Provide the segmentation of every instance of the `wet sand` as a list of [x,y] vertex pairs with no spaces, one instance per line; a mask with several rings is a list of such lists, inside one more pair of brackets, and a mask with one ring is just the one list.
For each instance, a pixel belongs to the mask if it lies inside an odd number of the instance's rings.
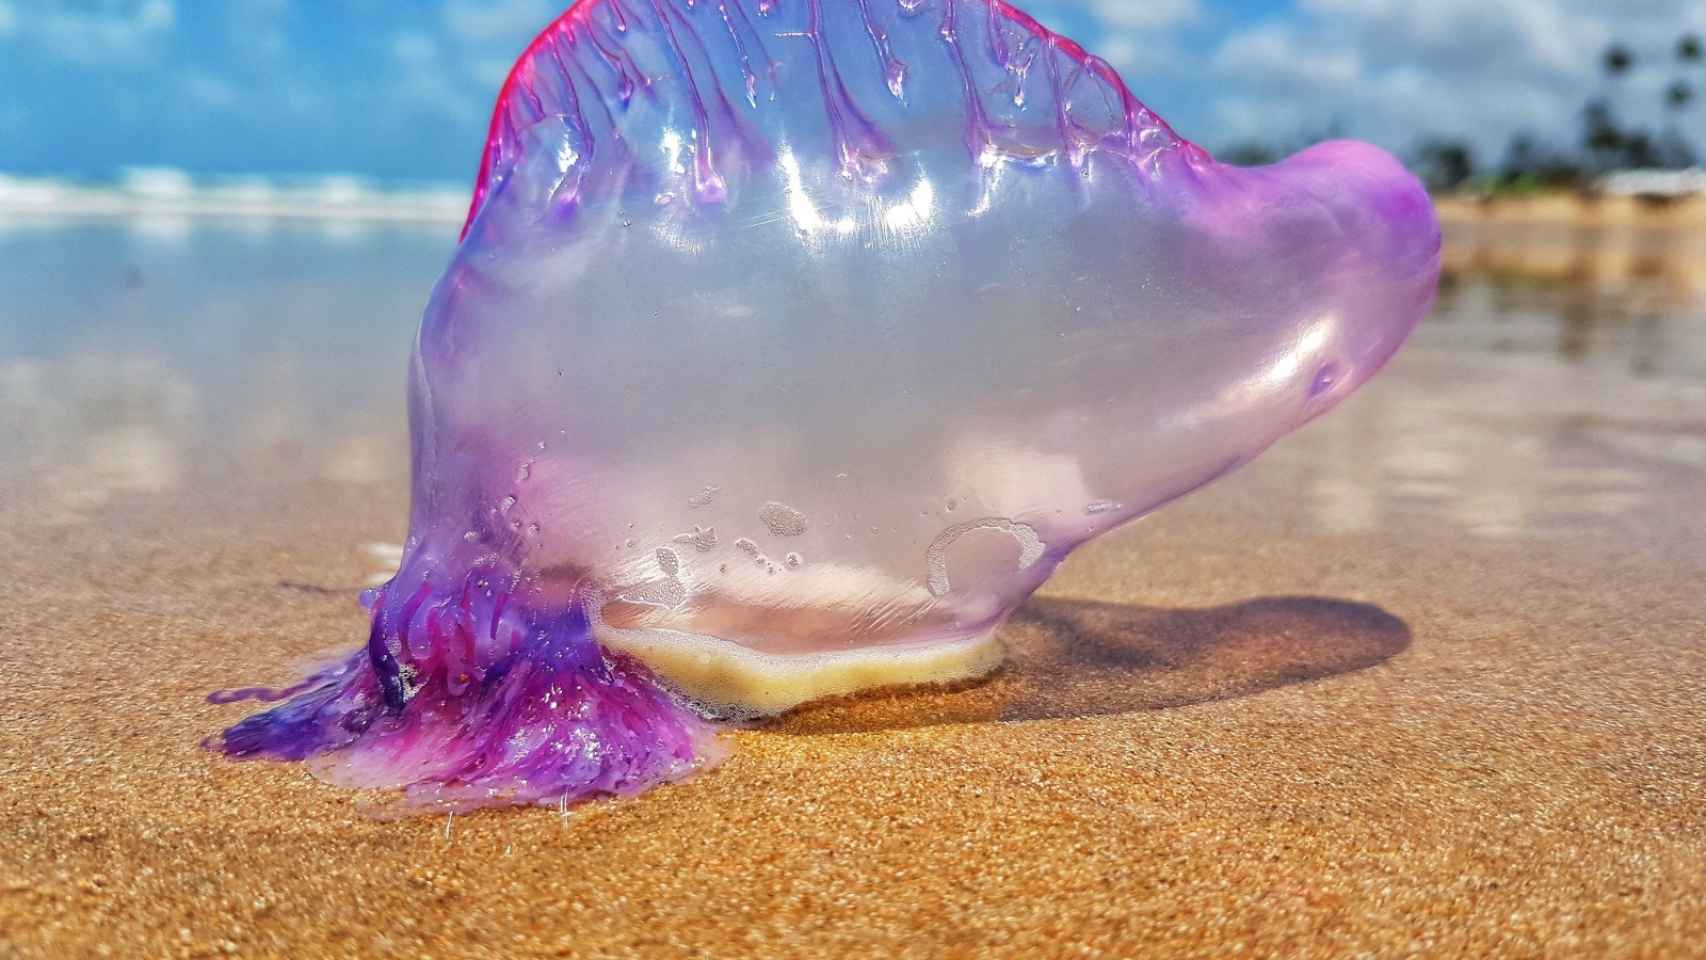
[[[210,689],[289,681],[301,660],[359,644],[366,627],[354,593],[376,567],[360,545],[402,538],[401,392],[328,418],[285,408],[318,394],[184,376],[200,426],[190,429],[170,376],[116,373],[87,349],[7,362],[0,549],[0,956],[1230,956],[1698,956],[1706,939],[1706,563],[1706,391],[1697,308],[1679,306],[1648,327],[1607,307],[1574,334],[1559,294],[1462,283],[1387,376],[1226,482],[1080,551],[1002,633],[1015,659],[987,683],[821,704],[728,736],[734,755],[718,770],[630,801],[397,821],[367,816],[375,798],[320,785],[298,766],[227,762],[197,744],[253,706],[206,704]],[[235,408],[245,420],[235,433],[210,425]]]

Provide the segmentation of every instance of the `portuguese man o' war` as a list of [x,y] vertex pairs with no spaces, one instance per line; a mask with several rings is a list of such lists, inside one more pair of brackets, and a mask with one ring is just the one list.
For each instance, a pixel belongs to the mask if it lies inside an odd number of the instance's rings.
[[999,0],[582,0],[538,36],[516,64],[498,100],[462,241],[425,310],[410,367],[413,486],[410,533],[397,575],[365,598],[373,619],[366,647],[287,692],[290,700],[227,729],[219,744],[229,755],[311,760],[320,776],[343,784],[403,788],[413,804],[561,803],[676,780],[717,757],[712,717],[753,716],[872,686],[972,678],[1001,662],[995,630],[1077,545],[1219,478],[1344,397],[1381,368],[1432,304],[1439,264],[1439,231],[1424,189],[1383,151],[1355,142],[1327,142],[1265,169],[1223,167],[1138,102],[1108,65]]

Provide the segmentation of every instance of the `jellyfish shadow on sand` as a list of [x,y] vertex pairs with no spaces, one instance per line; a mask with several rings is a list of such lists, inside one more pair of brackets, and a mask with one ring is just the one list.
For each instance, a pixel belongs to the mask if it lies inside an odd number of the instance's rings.
[[1256,695],[1269,690],[1357,671],[1381,664],[1410,646],[1411,632],[1402,620],[1373,605],[1320,597],[1292,596],[1263,598],[1209,608],[1159,608],[1074,599],[1033,597],[1018,609],[1000,635],[1010,654],[1007,664],[986,680],[946,688],[896,689],[809,704],[775,721],[767,729],[790,734],[873,731],[949,724],[1079,717],[1169,708]]

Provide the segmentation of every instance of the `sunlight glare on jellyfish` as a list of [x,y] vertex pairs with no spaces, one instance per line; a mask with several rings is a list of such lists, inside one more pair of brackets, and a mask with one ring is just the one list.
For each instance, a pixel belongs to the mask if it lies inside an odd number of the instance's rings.
[[999,0],[583,0],[544,30],[518,60],[497,101],[462,242],[431,296],[410,361],[413,501],[401,570],[366,598],[373,619],[366,647],[279,696],[288,700],[229,728],[215,744],[232,756],[304,760],[333,783],[405,789],[408,803],[437,809],[636,793],[716,760],[715,719],[775,714],[812,699],[876,687],[975,678],[1002,662],[996,629],[1077,545],[1219,478],[1347,396],[1385,363],[1432,304],[1439,266],[1439,232],[1426,192],[1392,157],[1364,143],[1327,142],[1263,169],[1223,167],[1140,104],[1108,65]]

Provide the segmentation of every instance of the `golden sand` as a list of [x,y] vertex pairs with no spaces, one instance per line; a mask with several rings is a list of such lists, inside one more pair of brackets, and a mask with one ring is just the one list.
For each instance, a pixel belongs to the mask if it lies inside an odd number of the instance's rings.
[[1623,381],[1610,393],[1581,371],[1527,376],[1514,391],[1488,367],[1421,343],[1369,391],[1220,485],[1077,553],[999,635],[1013,660],[984,682],[820,703],[728,735],[733,758],[708,774],[625,802],[394,821],[366,815],[376,798],[325,786],[295,765],[229,762],[197,744],[253,707],[205,703],[210,689],[290,681],[299,662],[366,636],[354,589],[372,571],[358,544],[398,539],[400,476],[370,485],[292,478],[290,450],[232,480],[228,460],[209,453],[222,481],[66,503],[32,486],[0,510],[0,957],[682,957],[1701,956],[1706,940],[1706,660],[1698,406]]
[[296,766],[228,763],[196,743],[248,709],[201,702],[211,688],[289,679],[293,661],[361,635],[352,596],[279,584],[356,582],[361,563],[327,559],[340,523],[369,526],[356,502],[282,511],[235,547],[209,536],[99,539],[10,534],[4,547],[10,601],[0,608],[0,956],[1104,956],[1347,955],[1692,956],[1706,940],[1706,643],[1688,574],[1623,553],[1590,574],[1561,551],[1463,542],[1459,536],[1340,539],[1226,521],[1265,495],[1255,470],[1190,505],[1086,550],[1003,633],[1017,660],[981,686],[824,704],[731,736],[733,759],[703,777],[628,802],[422,820],[370,820],[359,796],[320,784]]

